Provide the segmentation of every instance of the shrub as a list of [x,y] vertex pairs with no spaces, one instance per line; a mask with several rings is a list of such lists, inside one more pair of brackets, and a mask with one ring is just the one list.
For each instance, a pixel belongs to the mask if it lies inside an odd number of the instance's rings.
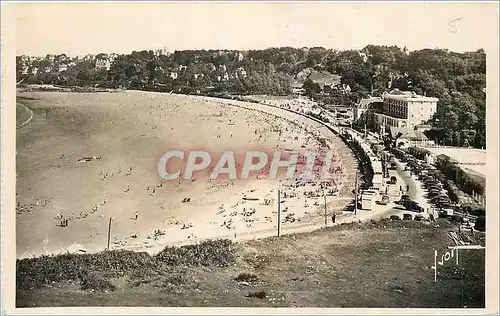
[[233,243],[229,240],[208,240],[196,245],[190,245],[179,247],[167,247],[154,257],[157,261],[170,266],[178,266],[182,265],[199,266],[199,265],[206,266],[214,265],[217,266],[228,266],[236,260],[233,251]]
[[479,231],[483,231],[482,232],[486,231],[486,221],[485,223],[486,217],[484,216],[479,216],[475,223],[474,228]]
[[16,290],[29,290],[64,281],[81,281],[83,289],[93,289],[97,291],[113,289],[106,279],[129,275],[132,279],[151,275],[164,271],[167,266],[192,265],[207,265],[227,266],[235,261],[233,245],[230,240],[209,240],[197,245],[192,245],[180,247],[168,247],[154,257],[145,252],[140,253],[131,251],[108,251],[92,254],[84,254],[80,255],[66,254],[54,256],[44,256],[36,258],[17,260],[16,265]]
[[99,272],[91,272],[87,273],[81,273],[81,290],[91,290],[100,292],[109,291],[107,290],[113,291],[116,287]]
[[255,297],[260,299],[264,299],[266,296],[266,292],[262,291],[258,292],[249,292],[247,296],[248,297]]
[[256,275],[249,273],[240,273],[235,279],[236,281],[241,282],[241,281],[248,282],[255,282],[259,279],[258,278]]

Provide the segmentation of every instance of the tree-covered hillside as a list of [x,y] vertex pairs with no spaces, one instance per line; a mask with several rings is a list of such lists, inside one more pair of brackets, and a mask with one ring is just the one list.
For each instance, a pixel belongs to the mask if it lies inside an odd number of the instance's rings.
[[[41,83],[63,85],[96,86],[200,94],[211,93],[262,94],[284,95],[292,93],[292,87],[303,84],[309,96],[330,104],[352,105],[358,103],[360,99],[369,95],[377,96],[391,89],[411,90],[421,94],[439,98],[438,109],[432,124],[433,128],[428,134],[431,138],[455,145],[463,145],[466,138],[474,147],[485,147],[486,57],[484,51],[458,53],[440,49],[426,49],[409,52],[405,48],[369,45],[361,50],[338,51],[320,47],[306,48],[284,47],[245,51],[223,50],[206,50],[176,51],[171,54],[150,50],[121,55],[111,54],[70,58],[65,55],[50,55],[40,58],[17,56],[17,81],[21,83]],[[311,78],[304,78],[304,74],[315,73],[308,69],[324,74],[328,72],[340,76],[340,82],[331,83],[337,87],[319,90]]]

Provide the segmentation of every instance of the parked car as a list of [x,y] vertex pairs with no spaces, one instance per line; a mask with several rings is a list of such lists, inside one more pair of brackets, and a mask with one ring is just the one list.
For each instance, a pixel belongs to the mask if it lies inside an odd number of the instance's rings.
[[403,220],[412,220],[413,217],[412,214],[405,213],[404,215],[403,213]]
[[436,203],[436,205],[438,208],[452,208],[453,206],[454,205],[450,202],[440,202]]
[[392,215],[388,218],[391,220],[401,220],[401,218],[397,215]]
[[418,203],[418,202],[412,200],[408,200],[404,202],[403,201],[403,205],[407,210],[419,212],[423,212],[424,210]]
[[390,199],[388,195],[383,195],[380,201],[379,200],[379,204],[383,205],[387,205],[390,201]]
[[428,193],[428,197],[432,198],[430,199],[435,199],[437,196],[438,198],[441,193],[441,191],[429,191]]
[[454,209],[452,208],[443,208],[439,210],[440,217],[442,215],[440,214],[446,215],[441,217],[452,216],[454,215]]
[[423,215],[417,214],[416,216],[415,214],[414,220],[419,221],[425,220],[424,219]]
[[395,176],[391,176],[390,179],[390,183],[392,184],[396,184],[397,182],[397,178]]
[[401,200],[394,202],[397,204],[403,204],[405,200],[406,201],[409,200],[409,195],[402,195],[400,199]]
[[432,198],[431,199],[431,203],[451,203],[451,199],[449,197],[440,195],[441,196],[436,196]]

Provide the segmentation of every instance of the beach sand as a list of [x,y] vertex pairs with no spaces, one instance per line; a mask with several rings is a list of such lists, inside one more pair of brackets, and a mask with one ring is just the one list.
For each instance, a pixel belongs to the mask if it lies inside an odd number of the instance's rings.
[[[259,104],[203,97],[131,91],[105,93],[18,92],[18,101],[29,106],[34,112],[32,121],[17,130],[16,181],[16,234],[17,256],[61,253],[74,243],[81,245],[89,252],[103,251],[106,247],[109,221],[112,217],[110,248],[156,251],[165,245],[176,245],[196,242],[208,238],[254,238],[275,233],[277,221],[277,189],[282,191],[281,216],[283,229],[312,225],[324,220],[324,199],[319,180],[306,183],[260,179],[225,181],[207,180],[208,172],[203,170],[195,180],[174,180],[162,182],[157,171],[158,160],[167,150],[206,150],[214,153],[229,149],[243,152],[249,149],[314,150],[323,149],[317,139],[322,136],[335,154],[334,166],[339,166],[334,178],[338,189],[335,195],[327,195],[327,216],[340,212],[351,201],[356,162],[347,146],[322,125],[304,117],[284,110]],[[69,220],[67,227],[60,227],[59,215]],[[87,162],[77,162],[84,157],[96,157]],[[333,188],[328,185],[326,192]]]

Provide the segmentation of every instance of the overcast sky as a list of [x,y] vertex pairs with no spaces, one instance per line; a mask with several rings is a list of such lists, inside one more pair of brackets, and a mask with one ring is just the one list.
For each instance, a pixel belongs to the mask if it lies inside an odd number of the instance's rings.
[[106,52],[127,53],[134,50],[153,49],[166,46],[169,51],[184,49],[256,49],[281,46],[304,47],[320,46],[337,49],[357,49],[370,44],[406,46],[411,50],[423,48],[445,48],[456,51],[470,51],[487,47],[490,37],[484,36],[485,31],[496,31],[496,3],[331,3],[253,3],[123,3],[82,3],[48,4],[38,3],[10,4],[16,6],[16,54],[40,55],[65,53],[71,56],[92,53]]

